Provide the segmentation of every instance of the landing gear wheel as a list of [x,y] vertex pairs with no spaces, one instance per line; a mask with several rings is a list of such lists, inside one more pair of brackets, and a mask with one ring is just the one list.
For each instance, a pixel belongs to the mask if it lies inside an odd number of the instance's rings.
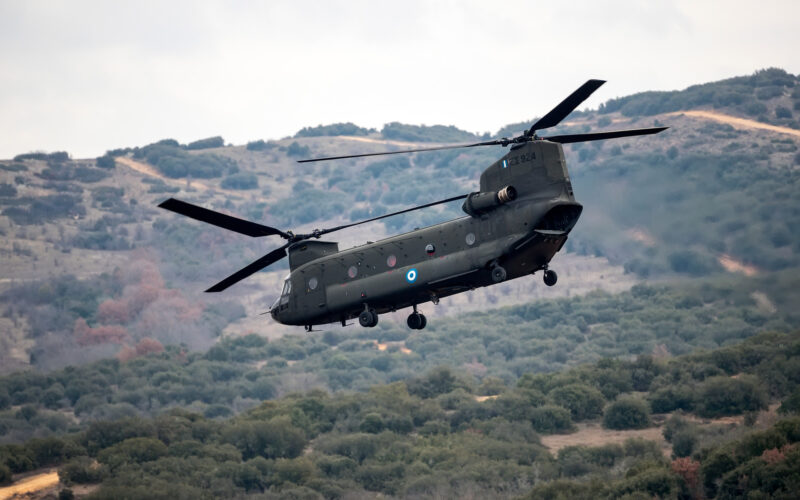
[[507,276],[507,271],[502,267],[496,264],[491,270],[491,275],[493,283],[499,283],[505,280]]
[[427,323],[426,319],[424,315],[416,312],[414,312],[408,316],[407,320],[407,324],[410,329],[416,330],[420,330],[424,328]]
[[373,309],[362,311],[359,315],[359,324],[363,327],[373,327],[377,325],[378,321],[378,315]]
[[544,272],[543,279],[544,283],[548,286],[554,286],[557,282],[558,277],[557,276],[556,272],[552,270],[547,270]]

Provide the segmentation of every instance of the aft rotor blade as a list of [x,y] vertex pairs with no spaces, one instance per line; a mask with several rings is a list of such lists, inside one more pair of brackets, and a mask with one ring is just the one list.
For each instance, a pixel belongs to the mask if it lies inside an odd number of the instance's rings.
[[320,235],[325,234],[374,221],[394,216],[413,211],[462,199],[466,198],[468,195],[465,194],[434,202],[410,208],[396,212],[387,214],[353,223],[319,231]]
[[260,237],[272,235],[279,235],[287,239],[291,238],[288,234],[278,229],[224,214],[191,204],[174,198],[170,198],[157,206],[182,215],[238,233],[253,237]]
[[302,163],[353,158],[388,155],[411,153],[428,151],[432,151],[474,147],[481,146],[502,145],[502,141],[497,140],[467,144],[459,144],[406,150],[372,153],[327,157],[299,160],[296,162]]
[[275,250],[255,261],[249,265],[233,274],[206,290],[206,292],[220,292],[257,272],[282,259],[287,255],[286,250],[285,249],[288,244]]
[[610,139],[624,137],[646,135],[660,133],[670,127],[655,127],[653,128],[647,128],[623,130],[606,132],[589,133],[581,134],[571,134],[548,137],[542,137],[542,139],[563,144],[590,141]]
[[558,124],[582,103],[595,91],[606,82],[603,80],[591,79],[585,83],[543,117],[533,124],[529,130],[524,133],[526,137],[532,136],[536,130],[539,130],[552,127]]

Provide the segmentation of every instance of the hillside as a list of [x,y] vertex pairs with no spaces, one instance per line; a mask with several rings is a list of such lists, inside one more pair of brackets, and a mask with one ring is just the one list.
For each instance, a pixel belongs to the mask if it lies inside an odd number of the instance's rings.
[[[450,126],[418,126],[391,122],[378,131],[345,123],[303,128],[295,137],[228,146],[220,136],[182,144],[168,138],[150,145],[117,148],[96,159],[73,159],[66,153],[25,153],[0,163],[0,228],[3,269],[0,285],[0,484],[31,474],[54,494],[64,487],[95,498],[211,497],[296,498],[449,498],[454,496],[516,498],[648,496],[730,498],[746,490],[787,499],[797,481],[798,341],[800,290],[800,208],[798,204],[800,77],[773,69],[673,92],[644,93],[608,101],[595,110],[576,112],[548,135],[665,125],[671,129],[656,136],[564,146],[575,192],[585,211],[564,249],[552,262],[561,279],[553,289],[527,278],[425,304],[430,325],[423,331],[408,330],[404,312],[387,315],[375,329],[333,326],[309,335],[261,317],[277,294],[287,264],[279,264],[216,296],[201,293],[211,284],[271,250],[279,242],[254,240],[167,213],[154,207],[170,196],[296,232],[332,226],[476,190],[478,175],[504,150],[489,148],[303,164],[298,159],[486,139]],[[456,203],[340,232],[342,248],[462,215]],[[528,123],[506,126],[497,136],[510,136]],[[50,467],[58,469],[61,483],[55,484]]]
[[[222,331],[232,335],[257,332],[273,337],[296,332],[259,317],[273,300],[285,270],[279,266],[257,275],[217,298],[199,293],[210,284],[270,250],[277,242],[257,241],[189,221],[153,208],[166,197],[173,196],[288,229],[302,230],[333,225],[474,190],[479,172],[502,152],[498,149],[434,152],[395,157],[309,164],[294,163],[300,157],[376,151],[413,146],[421,140],[462,141],[476,138],[453,127],[423,127],[391,123],[379,132],[347,124],[302,129],[295,138],[226,146],[222,138],[209,138],[185,145],[169,140],[142,147],[116,149],[95,160],[73,160],[66,154],[24,154],[0,164],[0,230],[3,234],[5,306],[2,320],[3,366],[6,370],[33,364],[51,367],[107,356],[151,338],[163,344],[184,342],[191,348],[208,347]],[[552,133],[670,124],[671,130],[656,136],[566,146],[575,192],[586,208],[565,250],[553,264],[563,277],[555,289],[545,289],[533,280],[520,280],[448,299],[426,313],[445,316],[540,298],[582,294],[597,288],[618,293],[641,281],[710,276],[728,271],[757,275],[773,272],[797,275],[800,219],[796,202],[798,166],[797,136],[763,128],[748,128],[755,123],[792,130],[794,113],[798,104],[797,78],[777,69],[664,94],[646,93],[610,101],[595,111],[577,112]],[[342,248],[460,215],[458,203],[364,226],[341,234]],[[72,275],[88,295],[80,308],[64,305]],[[747,117],[735,127],[699,114],[705,110],[718,116]],[[82,318],[92,330],[78,343],[77,321]],[[182,301],[180,314],[157,297]],[[198,319],[192,328],[180,324],[181,313]],[[142,271],[148,279],[156,272],[155,289],[142,281]],[[505,136],[523,127],[520,123],[501,131]],[[760,104],[758,113],[745,113],[752,103]],[[196,328],[214,316],[213,328]]]

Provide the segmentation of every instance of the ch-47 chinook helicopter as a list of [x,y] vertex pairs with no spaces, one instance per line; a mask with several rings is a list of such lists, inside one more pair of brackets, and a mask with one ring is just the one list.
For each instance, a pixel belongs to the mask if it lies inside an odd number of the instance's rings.
[[[300,162],[308,162],[484,146],[511,146],[508,152],[484,171],[480,177],[479,191],[340,226],[297,234],[219,213],[175,199],[166,200],[158,207],[252,237],[276,235],[286,239],[285,244],[209,288],[206,292],[219,292],[289,255],[290,273],[284,282],[282,293],[268,311],[277,322],[289,325],[304,325],[308,332],[316,325],[347,321],[357,317],[362,327],[375,327],[380,314],[409,307],[413,309],[406,322],[412,330],[426,327],[426,317],[417,310],[418,305],[430,301],[435,304],[444,297],[543,271],[543,282],[550,287],[556,284],[557,274],[547,266],[563,245],[582,212],[582,205],[576,202],[565,161],[562,144],[652,134],[666,130],[662,127],[540,137],[535,132],[557,125],[605,82],[601,80],[589,80],[519,136],[469,144],[461,144],[397,151],[308,159]],[[342,251],[336,242],[317,241],[323,235],[365,223],[461,199],[466,216]]]

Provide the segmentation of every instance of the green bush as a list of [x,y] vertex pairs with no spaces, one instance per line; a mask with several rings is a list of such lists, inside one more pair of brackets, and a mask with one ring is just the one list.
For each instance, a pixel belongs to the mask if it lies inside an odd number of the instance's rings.
[[226,189],[245,190],[258,188],[258,180],[255,174],[240,172],[231,175],[223,179],[220,186]]
[[695,396],[691,388],[680,385],[662,388],[648,394],[648,400],[654,413],[668,413],[677,410],[685,410],[689,411],[693,409]]
[[59,477],[61,482],[68,485],[75,484],[84,484],[97,483],[103,480],[107,473],[107,469],[94,462],[90,457],[84,456],[74,458],[62,466],[59,470]]
[[129,438],[123,441],[103,450],[98,454],[97,459],[102,464],[108,465],[111,470],[115,470],[126,464],[147,462],[156,460],[161,457],[167,455],[167,448],[165,444],[158,439],[143,437]]
[[631,429],[638,429],[645,428],[651,425],[649,408],[645,402],[637,398],[623,396],[607,406],[604,413],[603,420],[603,425],[605,428],[618,430]]
[[579,421],[591,419],[598,417],[603,414],[603,408],[605,404],[605,399],[600,391],[584,384],[570,384],[552,390],[548,395],[548,399],[554,404],[567,408],[570,412],[573,421]]
[[360,127],[352,123],[349,122],[345,123],[338,123],[327,125],[321,125],[314,127],[305,127],[295,134],[294,138],[307,137],[330,136],[364,136],[376,130],[372,129],[368,129]]
[[461,130],[453,126],[445,126],[439,125],[431,126],[419,125],[421,126],[404,124],[397,122],[393,122],[385,124],[381,131],[381,135],[387,139],[420,142],[461,142],[472,141],[478,138],[474,134]]
[[[783,401],[777,411],[781,414],[796,414],[800,413],[800,388],[798,388]],[[2,408],[2,396],[0,393],[0,408]]]
[[186,147],[187,150],[195,150],[215,148],[224,147],[224,142],[223,138],[219,136],[209,137],[211,138],[202,139],[189,143]]
[[737,415],[750,411],[757,411],[767,408],[767,399],[763,389],[757,383],[755,379],[747,377],[734,378],[726,377],[712,377],[703,382],[697,390],[697,399],[695,403],[696,413],[701,416],[709,418],[716,418],[724,416]]
[[17,195],[17,189],[13,185],[6,183],[0,183],[0,197],[13,197]]
[[99,168],[108,169],[112,169],[116,167],[115,157],[107,153],[107,154],[96,159],[96,166]]
[[278,146],[275,144],[270,142],[266,142],[263,140],[258,140],[254,141],[251,141],[246,144],[246,149],[250,151],[264,151],[276,148]]
[[688,427],[678,431],[672,436],[673,456],[676,457],[688,457],[693,453],[698,441],[698,433],[696,429],[692,427]]
[[575,428],[570,417],[570,411],[560,406],[546,405],[531,410],[531,423],[534,429],[538,432],[546,434],[561,433],[567,433],[572,432]]
[[11,484],[12,480],[12,473],[9,467],[4,464],[0,464],[0,485]]
[[287,151],[287,155],[291,157],[308,157],[310,154],[310,149],[306,146],[301,146],[298,142],[294,141],[288,146]]

